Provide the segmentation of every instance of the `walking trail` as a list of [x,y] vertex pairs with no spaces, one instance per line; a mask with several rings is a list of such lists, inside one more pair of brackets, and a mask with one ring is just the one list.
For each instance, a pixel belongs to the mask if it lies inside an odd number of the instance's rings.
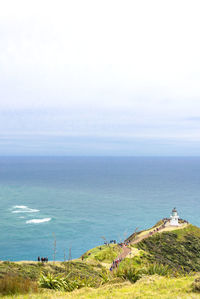
[[122,259],[122,260],[126,258],[126,257],[131,251],[131,249],[123,244],[122,251],[122,252],[118,257],[117,259]]
[[[152,229],[145,234],[137,238],[130,242],[130,244],[136,244],[149,237],[155,234],[160,232],[172,230],[176,229],[180,229],[188,225],[189,224],[184,224],[179,227],[169,227],[169,222],[168,222],[164,224],[166,225],[161,225],[160,227]],[[131,249],[123,244],[122,251],[122,253],[118,256],[116,260],[122,260],[126,258],[131,252]]]

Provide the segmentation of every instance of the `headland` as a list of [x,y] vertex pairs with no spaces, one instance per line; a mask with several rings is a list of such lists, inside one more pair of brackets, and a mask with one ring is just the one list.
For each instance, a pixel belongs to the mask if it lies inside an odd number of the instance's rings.
[[11,299],[14,293],[17,298],[31,298],[108,298],[200,298],[200,280],[199,276],[200,268],[200,229],[184,220],[180,219],[174,224],[171,217],[169,219],[165,218],[157,222],[152,228],[142,231],[135,230],[128,238],[121,243],[109,242],[85,252],[79,259],[62,262],[11,262],[5,261],[0,263],[0,285],[1,295]]

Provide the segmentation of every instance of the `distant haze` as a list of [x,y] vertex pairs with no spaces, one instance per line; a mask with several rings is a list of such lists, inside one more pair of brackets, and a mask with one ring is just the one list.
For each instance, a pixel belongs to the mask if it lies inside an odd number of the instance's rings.
[[148,156],[199,155],[200,151],[200,41],[199,36],[200,20],[199,16],[200,8],[200,1],[170,0],[166,1],[156,0],[149,1],[87,0],[58,0],[33,0],[9,0],[1,2],[0,13],[0,155],[143,155]]

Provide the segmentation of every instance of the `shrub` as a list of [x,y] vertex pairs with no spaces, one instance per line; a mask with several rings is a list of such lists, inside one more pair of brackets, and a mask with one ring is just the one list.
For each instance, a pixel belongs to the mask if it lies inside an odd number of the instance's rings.
[[164,265],[155,263],[154,264],[150,264],[145,267],[146,268],[141,269],[141,272],[144,274],[150,275],[154,275],[156,274],[162,276],[166,276],[172,273],[172,271],[169,267],[168,265]]
[[103,249],[97,253],[96,253],[94,257],[95,259],[96,260],[101,262],[105,261],[109,261],[111,262],[119,255],[120,251],[118,247],[117,246],[113,247],[114,246],[111,246],[107,247],[103,247]]
[[136,268],[129,266],[131,267],[129,267],[122,269],[118,268],[116,272],[116,276],[120,278],[129,280],[130,282],[134,283],[141,278],[142,274],[142,273],[139,272],[141,271],[134,269]]
[[154,275],[156,274],[161,276],[165,276],[169,275],[173,273],[171,269],[167,266],[161,264],[157,264],[155,263],[153,264],[149,264],[147,265],[143,268],[137,268],[134,266],[133,265],[129,265],[124,267],[119,267],[117,270],[115,275],[118,277],[128,280],[133,283],[134,283],[138,280],[144,275]]
[[102,269],[101,273],[100,274],[101,280],[102,278],[101,284],[104,284],[110,282],[111,278],[111,277],[108,273],[107,271]]
[[194,281],[192,286],[194,290],[199,292],[200,290],[200,277],[199,277],[194,280],[196,281]]
[[46,274],[48,275],[42,274],[40,275],[39,282],[40,287],[45,288],[57,290],[64,291],[73,291],[76,287],[77,289],[77,285],[75,281],[71,282],[66,278],[68,277],[56,276],[51,273]]
[[45,288],[57,290],[70,292],[74,290],[74,289],[78,289],[83,287],[85,286],[92,287],[96,286],[96,282],[91,278],[87,279],[85,276],[84,278],[78,277],[74,278],[70,278],[70,273],[66,276],[56,276],[51,273],[46,274],[48,275],[42,274],[40,275],[39,282],[39,286],[43,288]]
[[23,294],[30,292],[36,292],[38,291],[37,284],[29,279],[18,276],[5,275],[4,277],[0,279],[0,294],[3,295]]
[[192,271],[200,271],[200,243],[199,228],[196,233],[196,231],[187,231],[196,229],[191,226],[186,229],[170,232],[164,232],[161,234],[155,234],[155,235],[143,240],[139,243],[137,245],[138,248],[143,250],[150,254],[148,259],[150,263],[159,263],[170,266],[172,268],[182,272],[182,270],[189,273]]

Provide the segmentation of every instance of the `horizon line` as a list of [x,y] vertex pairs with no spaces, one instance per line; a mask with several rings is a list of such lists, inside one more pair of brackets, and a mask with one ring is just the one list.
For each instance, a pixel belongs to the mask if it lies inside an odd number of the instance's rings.
[[27,155],[29,154],[21,155],[1,155],[0,153],[0,158],[16,158],[25,157],[29,158],[33,157],[38,158],[46,157],[65,158],[200,158],[200,155],[48,155],[50,154],[42,155]]

